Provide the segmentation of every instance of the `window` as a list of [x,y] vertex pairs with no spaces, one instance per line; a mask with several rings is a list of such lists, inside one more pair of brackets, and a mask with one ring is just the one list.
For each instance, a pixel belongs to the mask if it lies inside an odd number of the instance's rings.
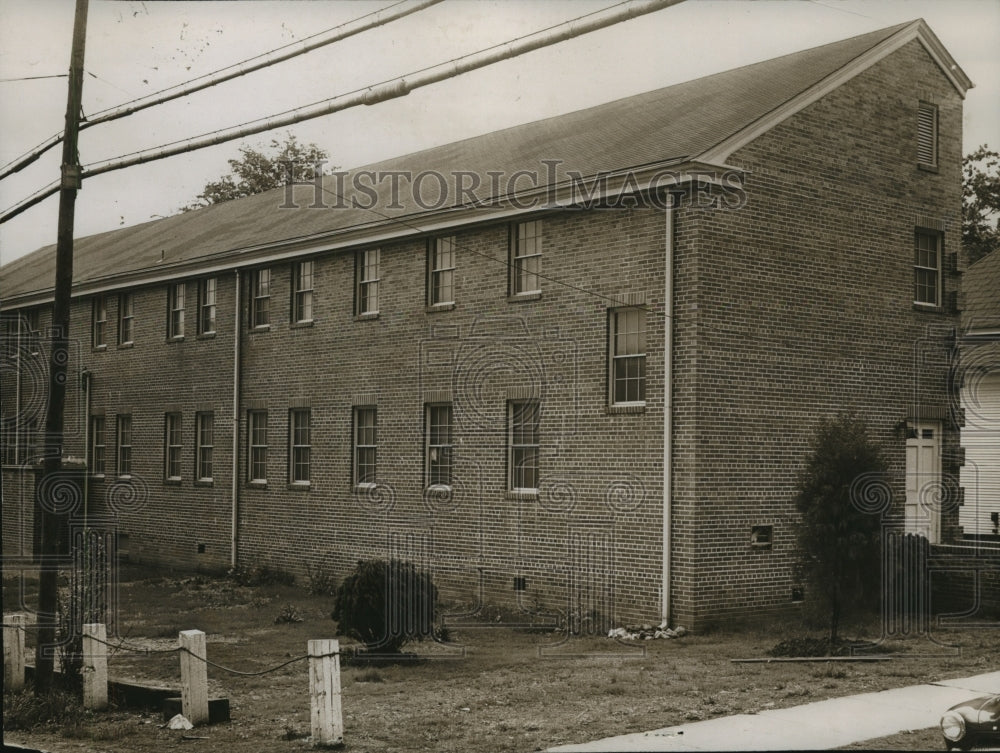
[[508,404],[508,452],[509,486],[512,491],[538,491],[539,458],[539,403],[535,401],[513,401]]
[[90,472],[95,475],[104,476],[106,467],[106,420],[104,416],[91,416],[90,436],[91,444]]
[[379,279],[380,249],[370,249],[357,252],[356,260],[356,315],[379,313]]
[[377,409],[373,407],[355,407],[354,412],[354,425],[355,429],[354,444],[354,474],[355,484],[359,486],[370,486],[376,484],[377,438]]
[[124,293],[119,296],[119,345],[132,344],[134,335],[134,295],[131,293]]
[[267,411],[249,411],[248,416],[248,457],[247,461],[248,479],[252,482],[266,482],[267,444]]
[[25,334],[24,345],[31,356],[39,356],[41,351],[40,342],[41,338],[40,315],[40,308],[26,309],[24,316],[25,322]]
[[214,425],[214,413],[196,413],[197,450],[196,463],[196,477],[198,481],[211,481],[213,476]]
[[216,278],[209,278],[202,281],[199,286],[198,332],[198,334],[210,334],[216,331],[216,296],[217,282]]
[[612,404],[643,403],[645,399],[646,365],[645,310],[638,308],[624,308],[611,311],[611,345],[610,388]]
[[181,476],[182,452],[182,417],[180,413],[166,413],[165,418],[165,466],[164,470],[165,478],[169,480],[180,480]]
[[132,416],[127,414],[117,416],[117,468],[118,476],[129,477],[132,473]]
[[920,102],[918,109],[917,147],[918,163],[922,165],[937,166],[938,135],[938,110],[936,106],[930,103]]
[[452,405],[426,405],[426,483],[430,486],[450,486],[452,477]]
[[252,289],[250,323],[251,327],[264,327],[270,324],[270,306],[271,274],[269,269],[260,269],[252,273]]
[[107,300],[105,296],[100,296],[93,299],[92,306],[92,346],[95,348],[101,348],[106,347],[107,341]]
[[185,283],[171,285],[168,289],[168,338],[183,338],[184,332]]
[[512,252],[511,265],[511,294],[516,295],[540,291],[540,273],[542,246],[541,232],[543,223],[539,220],[519,223],[512,228],[511,237]]
[[313,284],[314,262],[308,261],[293,265],[293,287],[292,322],[307,322],[313,320]]
[[311,409],[294,409],[290,411],[289,431],[290,435],[289,475],[292,484],[309,484],[311,472]]
[[428,276],[428,305],[435,305],[453,303],[454,299],[455,241],[454,236],[433,239],[429,251]]
[[939,246],[940,242],[940,235],[936,233],[917,231],[915,235],[914,278],[914,303],[922,305],[938,306],[941,302],[940,277],[941,254]]

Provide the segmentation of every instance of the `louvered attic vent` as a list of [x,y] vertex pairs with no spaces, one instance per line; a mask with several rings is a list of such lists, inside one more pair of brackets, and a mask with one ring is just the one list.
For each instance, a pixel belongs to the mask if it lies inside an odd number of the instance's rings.
[[932,104],[920,102],[918,112],[918,130],[917,139],[918,163],[924,165],[935,166],[937,162],[937,107]]

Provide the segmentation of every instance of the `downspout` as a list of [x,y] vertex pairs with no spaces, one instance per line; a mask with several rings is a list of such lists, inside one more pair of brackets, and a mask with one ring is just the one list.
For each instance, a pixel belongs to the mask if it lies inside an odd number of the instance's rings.
[[673,329],[673,316],[674,312],[673,297],[674,209],[669,204],[665,210],[665,277],[664,300],[664,353],[663,424],[664,428],[663,457],[662,575],[661,621],[669,621],[671,617],[671,562],[672,558],[671,543],[672,519],[672,439]]
[[[21,341],[22,317],[18,310],[17,315],[17,337],[16,341],[17,349],[15,384],[15,405],[14,438],[14,464],[21,467],[20,439],[22,431],[23,416],[21,414],[21,393],[22,345]],[[23,483],[23,473],[18,476]]]
[[89,490],[90,472],[89,456],[90,446],[90,435],[89,431],[90,423],[90,383],[91,373],[85,367],[81,374],[82,385],[84,392],[84,445],[83,449],[84,467],[82,497],[83,495],[83,522],[85,547],[87,540]]
[[240,358],[241,330],[241,278],[240,271],[235,269],[235,293],[233,389],[232,434],[232,479],[231,498],[232,502],[231,529],[231,545],[230,568],[235,569],[237,565],[237,540],[239,501],[238,497],[239,481],[239,434]]

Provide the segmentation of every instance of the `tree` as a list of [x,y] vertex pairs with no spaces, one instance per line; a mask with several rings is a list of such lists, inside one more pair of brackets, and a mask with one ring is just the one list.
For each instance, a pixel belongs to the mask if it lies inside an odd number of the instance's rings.
[[885,508],[891,493],[886,486],[885,476],[886,466],[879,447],[868,438],[864,421],[850,415],[841,415],[835,419],[822,421],[817,429],[807,463],[799,478],[796,505],[802,519],[798,540],[800,562],[803,573],[826,607],[829,617],[831,652],[836,647],[841,619],[852,609],[874,606],[879,593],[881,522],[878,512]]
[[317,174],[327,174],[323,164],[329,159],[328,153],[314,143],[301,144],[293,134],[287,132],[284,143],[275,138],[270,141],[270,152],[266,153],[263,148],[239,147],[240,158],[227,160],[232,172],[206,184],[196,201],[182,208],[182,211],[188,211],[223,202],[256,194],[287,185],[292,182],[306,182],[314,180]]
[[983,145],[963,159],[963,215],[962,242],[971,263],[1000,248],[1000,154]]

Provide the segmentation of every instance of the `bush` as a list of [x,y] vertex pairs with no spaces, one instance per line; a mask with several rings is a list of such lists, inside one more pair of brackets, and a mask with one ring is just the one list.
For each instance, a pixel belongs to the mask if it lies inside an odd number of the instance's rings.
[[377,650],[387,653],[397,653],[406,642],[433,636],[437,591],[429,574],[416,569],[412,563],[398,560],[367,560],[359,561],[355,569],[342,583],[336,593],[332,619],[338,622],[338,631],[362,641],[368,650]]
[[284,571],[273,569],[266,565],[238,565],[229,571],[228,575],[234,582],[241,586],[253,587],[275,585],[281,585],[290,586],[294,584],[295,578],[293,574]]
[[306,571],[308,584],[307,589],[309,594],[317,596],[335,596],[337,591],[338,586],[336,577],[322,564],[307,564]]

